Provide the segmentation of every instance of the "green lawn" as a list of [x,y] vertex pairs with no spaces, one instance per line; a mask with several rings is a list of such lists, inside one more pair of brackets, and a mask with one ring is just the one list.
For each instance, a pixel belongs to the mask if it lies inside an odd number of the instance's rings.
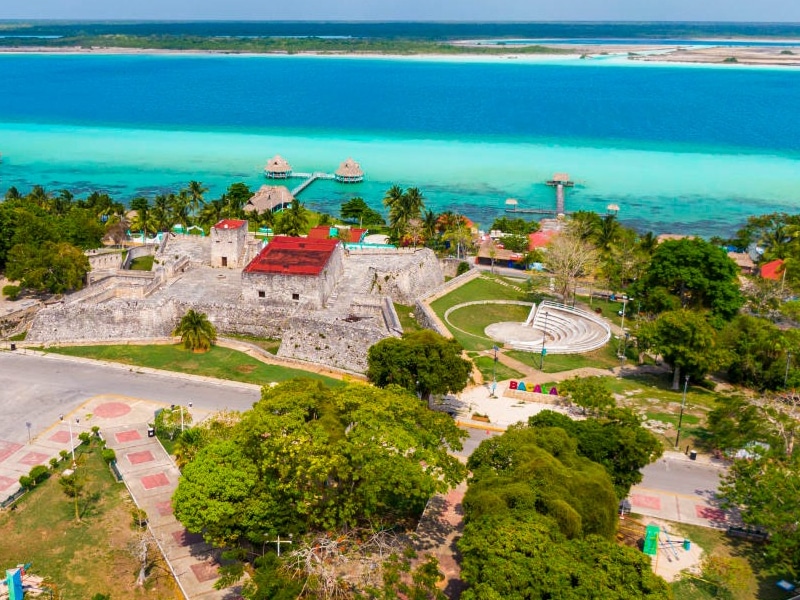
[[525,300],[525,294],[519,292],[498,282],[502,279],[486,275],[487,279],[482,276],[472,280],[433,302],[430,305],[441,319],[447,309],[458,304],[472,301],[492,299],[505,300]]
[[147,367],[262,385],[301,377],[320,380],[331,386],[342,385],[341,381],[308,371],[263,363],[240,352],[216,346],[206,353],[194,353],[178,345],[155,345],[149,346],[113,345],[111,346],[84,346],[53,348],[48,348],[47,351],[57,353],[88,358],[106,360]]
[[475,351],[491,349],[496,343],[485,335],[484,330],[489,324],[505,321],[513,321],[524,322],[530,311],[530,306],[513,305],[489,304],[468,306],[453,311],[449,316],[450,324],[449,328],[455,337],[465,349]]
[[239,334],[225,334],[225,337],[243,341],[254,345],[274,355],[277,355],[281,342],[281,339],[267,338],[261,338]]
[[133,504],[124,485],[116,482],[100,455],[98,448],[84,452],[78,451],[78,473],[86,487],[78,506],[82,521],[75,522],[75,501],[64,494],[56,473],[20,499],[14,509],[0,513],[0,567],[9,568],[21,563],[31,563],[31,572],[44,578],[56,587],[59,598],[89,599],[96,593],[110,594],[113,600],[148,598],[163,600],[175,598],[175,585],[163,563],[155,565],[145,591],[136,587],[137,562],[129,551],[136,537],[130,526]]
[[758,598],[762,600],[780,600],[790,596],[776,587],[776,582],[782,578],[791,579],[787,574],[774,565],[766,564],[763,558],[763,546],[758,543],[728,537],[723,531],[691,525],[674,524],[671,529],[676,533],[685,536],[704,550],[707,556],[743,558],[749,563],[752,573],[746,575],[740,583],[740,589],[729,595],[724,595],[724,591],[718,591],[714,584],[697,578],[688,578],[672,583],[675,600],[709,600],[715,598],[730,598],[734,600],[748,600],[752,598]]
[[405,305],[394,303],[394,307],[400,321],[404,332],[416,331],[422,329],[415,317],[411,316],[414,312],[414,306]]
[[134,258],[131,262],[130,266],[130,270],[145,271],[151,271],[154,261],[154,256],[150,255]]
[[[477,366],[486,382],[492,381],[495,367],[493,358],[488,356],[478,356],[471,358]],[[496,377],[498,381],[510,379],[524,379],[523,374],[499,362],[496,365]]]
[[[616,354],[616,348],[613,341],[596,351],[584,354],[557,355],[553,354],[546,355],[544,361],[544,372],[553,373],[588,367],[593,367],[603,369],[610,369],[620,364]],[[537,369],[540,369],[541,357],[539,353],[512,350],[505,353],[509,356]]]

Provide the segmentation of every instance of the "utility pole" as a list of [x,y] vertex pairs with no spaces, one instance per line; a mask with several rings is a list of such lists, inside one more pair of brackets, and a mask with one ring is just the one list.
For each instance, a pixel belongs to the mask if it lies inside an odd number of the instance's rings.
[[544,315],[545,315],[543,335],[542,342],[541,357],[540,368],[543,372],[543,364],[544,358],[547,352],[546,347],[547,324],[549,312],[545,311]]
[[689,378],[689,375],[685,375],[685,383],[683,393],[683,397],[680,412],[675,446],[676,450],[679,446],[681,432],[682,420],[685,406],[686,402],[686,396]]

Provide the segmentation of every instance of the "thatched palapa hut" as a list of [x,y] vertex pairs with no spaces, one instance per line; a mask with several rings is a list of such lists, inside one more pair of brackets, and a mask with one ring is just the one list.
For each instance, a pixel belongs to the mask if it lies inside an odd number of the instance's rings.
[[267,178],[280,179],[285,179],[292,175],[292,169],[289,163],[280,155],[276,155],[268,161],[265,167],[265,173]]
[[274,211],[286,208],[291,205],[294,198],[289,190],[284,186],[270,186],[264,185],[249,199],[243,209],[245,213],[255,212],[259,214],[269,211]]
[[351,158],[347,158],[344,162],[341,163],[335,174],[335,180],[344,183],[352,183],[363,182],[364,174],[359,164]]

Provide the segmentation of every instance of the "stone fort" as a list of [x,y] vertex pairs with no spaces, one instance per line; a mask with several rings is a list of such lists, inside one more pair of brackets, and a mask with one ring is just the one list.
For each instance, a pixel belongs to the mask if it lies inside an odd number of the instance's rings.
[[393,302],[411,306],[420,297],[441,285],[445,277],[433,251],[347,245],[337,239],[292,238],[277,236],[265,245],[247,232],[247,221],[225,220],[214,226],[209,237],[168,234],[157,249],[135,247],[126,259],[128,265],[132,255],[154,253],[153,269],[148,272],[127,270],[120,259],[94,260],[88,287],[38,312],[26,339],[41,343],[141,340],[169,337],[182,316],[189,308],[205,313],[221,335],[238,334],[281,339],[278,356],[317,363],[350,371],[365,372],[367,348],[382,339],[403,334]]

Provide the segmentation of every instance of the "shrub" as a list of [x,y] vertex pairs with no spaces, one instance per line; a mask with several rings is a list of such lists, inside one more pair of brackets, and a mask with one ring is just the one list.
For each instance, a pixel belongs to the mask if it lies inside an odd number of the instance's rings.
[[83,444],[89,444],[91,440],[91,434],[88,432],[81,432],[78,436],[78,438],[81,442]]
[[55,470],[57,467],[59,462],[58,458],[54,458],[51,458],[49,462],[50,466],[51,469]]
[[19,479],[19,483],[21,487],[25,489],[29,489],[33,487],[34,483],[31,477],[23,475]]
[[91,431],[94,436],[99,437],[99,426],[92,426]]
[[458,265],[456,273],[456,276],[462,275],[470,270],[470,266],[468,262],[464,261],[461,261]]
[[146,511],[137,507],[131,508],[132,524],[133,529],[144,529],[147,524],[147,519],[148,519]]
[[101,455],[104,461],[108,464],[116,460],[115,450],[108,448],[105,449],[103,449]]
[[18,297],[21,290],[20,286],[10,285],[5,285],[2,290],[3,295],[7,296],[9,300],[15,301]]
[[61,450],[59,453],[61,460],[67,460],[70,454],[67,450]]
[[29,473],[29,477],[33,480],[33,484],[35,485],[47,478],[49,475],[49,471],[47,467],[43,465],[37,465],[32,468]]

